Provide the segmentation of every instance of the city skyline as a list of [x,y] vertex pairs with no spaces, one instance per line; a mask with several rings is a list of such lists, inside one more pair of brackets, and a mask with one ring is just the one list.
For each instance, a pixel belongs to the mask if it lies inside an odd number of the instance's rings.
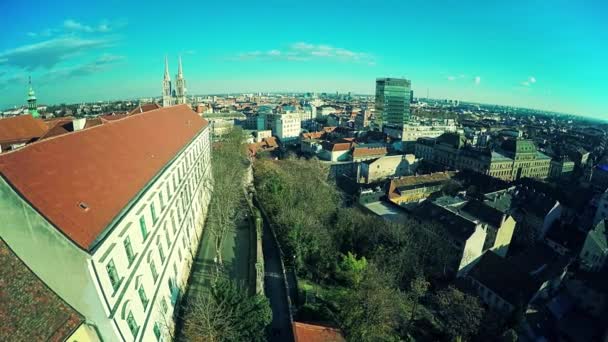
[[[30,15],[32,4],[26,2],[0,5],[7,18],[0,46],[0,108],[25,105],[30,74],[40,104],[68,103],[161,95],[165,56],[168,56],[171,76],[176,74],[178,55],[182,57],[185,76],[188,80],[188,94],[209,94],[249,92],[348,92],[373,95],[377,77],[403,77],[410,79],[416,96],[449,99],[541,109],[606,119],[602,92],[608,72],[604,65],[608,50],[603,46],[608,30],[600,21],[606,5],[596,1],[583,5],[559,1],[550,4],[521,2],[504,5],[477,3],[438,6],[434,4],[362,1],[347,8],[337,3],[312,2],[297,4],[269,1],[263,7],[243,2],[233,6],[185,4],[181,10],[168,11],[160,5],[119,7],[112,1],[87,6],[66,0],[52,7],[44,8],[45,18]],[[186,13],[201,13],[200,17],[185,17]]]

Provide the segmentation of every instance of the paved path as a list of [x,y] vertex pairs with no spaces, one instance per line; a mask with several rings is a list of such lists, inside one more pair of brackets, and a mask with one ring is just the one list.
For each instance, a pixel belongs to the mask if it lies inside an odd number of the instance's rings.
[[[249,258],[249,231],[248,218],[244,218],[238,228],[227,232],[222,249],[223,265],[221,268],[220,276],[229,278],[244,286],[248,286]],[[186,292],[182,301],[182,305],[186,303],[188,297],[193,296],[194,297],[209,290],[215,276],[216,264],[214,260],[216,254],[213,244],[214,239],[208,230],[204,229],[203,234],[199,248],[193,262],[191,274]],[[178,331],[176,341],[184,341],[184,338]],[[177,326],[182,326],[178,319]]]
[[[243,286],[248,286],[249,258],[249,226],[246,217],[237,228],[227,232],[222,248],[222,253],[223,263],[220,275],[228,277]],[[200,247],[193,263],[192,272],[188,289],[188,295],[197,293],[199,291],[204,291],[210,287],[212,282],[212,278],[215,274],[215,269],[216,265],[214,261],[215,256],[215,249],[213,245],[213,237],[208,230],[204,230]]]
[[289,305],[287,301],[287,296],[280,259],[280,254],[268,225],[264,223],[263,237],[262,241],[263,245],[265,274],[264,283],[265,293],[270,302],[273,313],[273,317],[270,332],[269,341],[274,342],[288,342],[294,340],[293,333],[289,316]]

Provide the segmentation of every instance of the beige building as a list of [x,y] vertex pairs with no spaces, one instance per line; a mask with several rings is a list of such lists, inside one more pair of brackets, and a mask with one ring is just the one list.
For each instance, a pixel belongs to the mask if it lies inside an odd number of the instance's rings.
[[210,195],[212,179],[210,164],[210,135],[207,122],[185,105],[177,105],[136,114],[104,124],[31,144],[23,148],[0,156],[0,213],[3,223],[0,227],[0,237],[42,282],[82,316],[104,341],[144,341],[169,340],[174,328],[175,309],[183,292],[201,236]]
[[485,251],[490,250],[502,257],[506,257],[516,223],[512,217],[486,205],[482,202],[475,200],[471,200],[460,197],[443,196],[431,202],[427,201],[415,210],[417,216],[435,221],[440,224],[441,229],[438,233],[443,234],[456,249],[458,262],[457,273],[461,277],[474,265]]
[[412,175],[417,166],[417,160],[413,154],[409,154],[405,155],[384,156],[373,160],[365,161],[360,164],[359,183],[370,183],[393,177],[399,177]]
[[258,130],[253,133],[255,137],[255,142],[258,143],[265,139],[272,137],[272,131],[270,130]]

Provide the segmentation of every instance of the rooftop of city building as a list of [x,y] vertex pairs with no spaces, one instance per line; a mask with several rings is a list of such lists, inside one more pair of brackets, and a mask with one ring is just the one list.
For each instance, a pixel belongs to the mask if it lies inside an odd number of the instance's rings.
[[105,124],[39,141],[17,150],[0,155],[0,173],[13,189],[66,236],[82,249],[91,251],[103,237],[106,229],[142,192],[145,188],[184,147],[206,126],[207,122],[185,105],[180,105],[147,111]]

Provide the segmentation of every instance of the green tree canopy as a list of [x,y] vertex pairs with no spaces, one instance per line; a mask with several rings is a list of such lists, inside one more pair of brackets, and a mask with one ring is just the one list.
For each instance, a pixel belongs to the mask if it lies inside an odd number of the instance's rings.
[[347,284],[352,287],[356,287],[361,281],[364,275],[364,272],[368,264],[366,258],[362,256],[359,260],[355,255],[348,251],[347,255],[342,255],[342,260],[339,265],[339,275],[342,280]]
[[484,312],[477,298],[464,293],[452,286],[451,286],[436,293],[434,297],[434,302],[435,316],[441,328],[443,333],[451,339],[461,338],[466,339],[474,334],[478,331]]
[[370,341],[398,341],[399,337],[397,332],[403,312],[403,296],[400,291],[393,286],[391,278],[381,271],[371,263],[365,270],[362,280],[352,293],[344,296],[340,314],[342,326],[348,340],[365,342]]

